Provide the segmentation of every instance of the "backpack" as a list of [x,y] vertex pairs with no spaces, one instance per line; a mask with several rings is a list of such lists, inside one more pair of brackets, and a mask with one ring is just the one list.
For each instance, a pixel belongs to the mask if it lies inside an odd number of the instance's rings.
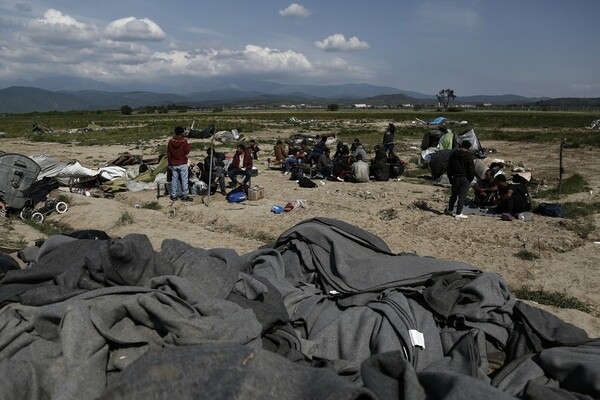
[[309,178],[305,176],[303,176],[299,178],[298,182],[300,187],[307,188],[316,188],[317,186],[318,185]]
[[561,204],[553,203],[540,203],[534,212],[545,216],[554,217],[558,217],[563,218],[565,213],[564,208]]
[[[243,184],[231,190],[226,196],[226,200],[230,202],[241,202],[247,200],[247,198],[249,187],[247,184]],[[242,193],[244,196],[239,195],[236,193]],[[232,200],[232,195],[233,197],[236,200]]]
[[227,195],[227,199],[229,202],[238,203],[242,202],[246,200],[247,200],[247,195],[242,191],[237,192],[231,193]]
[[526,185],[522,183],[513,183],[513,194],[514,198],[513,213],[517,213],[527,211],[531,211],[531,202],[529,194]]

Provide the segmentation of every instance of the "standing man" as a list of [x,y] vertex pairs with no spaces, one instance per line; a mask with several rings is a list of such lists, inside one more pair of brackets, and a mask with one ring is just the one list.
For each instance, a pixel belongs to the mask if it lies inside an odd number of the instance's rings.
[[174,129],[175,136],[169,140],[167,148],[168,166],[172,173],[170,200],[175,201],[179,192],[179,181],[181,181],[181,201],[192,201],[192,199],[189,195],[188,178],[188,155],[191,148],[189,143],[184,136],[184,128],[179,126]]
[[460,145],[459,149],[453,151],[448,160],[447,169],[447,174],[452,186],[448,207],[445,212],[448,216],[453,214],[454,205],[458,198],[457,210],[455,218],[460,219],[469,218],[462,213],[463,208],[471,183],[475,176],[473,156],[469,150],[471,147],[471,143],[465,139]]
[[391,151],[394,151],[395,142],[394,139],[396,126],[393,123],[389,123],[386,132],[384,133],[383,140],[383,148],[386,154],[387,153]]

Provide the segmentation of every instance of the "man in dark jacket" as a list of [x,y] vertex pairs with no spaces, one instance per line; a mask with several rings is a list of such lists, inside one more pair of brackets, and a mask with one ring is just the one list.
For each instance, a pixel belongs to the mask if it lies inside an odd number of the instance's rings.
[[465,215],[461,213],[472,181],[475,175],[474,168],[474,161],[473,156],[469,150],[471,147],[471,143],[465,139],[460,145],[459,149],[453,151],[448,160],[447,169],[447,175],[452,186],[452,190],[447,210],[445,210],[445,214],[449,215],[453,214],[454,205],[458,198],[457,208],[455,218],[460,219],[469,218]]
[[389,123],[385,133],[384,132],[383,139],[383,147],[385,152],[394,151],[395,141],[394,137],[396,128],[394,124],[393,123]]
[[369,171],[370,175],[373,176],[376,181],[389,181],[389,167],[387,163],[387,159],[386,154],[382,145],[376,144],[374,148],[375,155],[370,164]]
[[181,180],[181,199],[184,201],[192,201],[192,199],[189,195],[188,178],[188,173],[189,169],[188,164],[188,155],[191,148],[189,143],[184,136],[184,128],[179,126],[174,129],[175,136],[169,140],[167,147],[168,168],[170,169],[172,174],[171,181],[171,190],[170,197],[172,201],[176,201],[179,190],[179,183]]
[[321,135],[319,138],[318,142],[314,145],[309,157],[311,163],[317,163],[320,157],[325,151],[328,148],[326,142],[327,137],[325,135]]

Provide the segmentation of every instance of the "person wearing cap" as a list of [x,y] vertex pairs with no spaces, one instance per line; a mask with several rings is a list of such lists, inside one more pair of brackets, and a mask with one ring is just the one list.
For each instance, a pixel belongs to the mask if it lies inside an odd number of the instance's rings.
[[458,199],[455,218],[460,219],[464,219],[468,218],[462,212],[471,183],[475,177],[474,161],[473,156],[470,151],[471,145],[469,141],[465,140],[460,143],[459,149],[453,151],[448,160],[447,169],[447,175],[451,184],[451,194],[448,205],[445,211],[446,215],[453,215],[454,206]]

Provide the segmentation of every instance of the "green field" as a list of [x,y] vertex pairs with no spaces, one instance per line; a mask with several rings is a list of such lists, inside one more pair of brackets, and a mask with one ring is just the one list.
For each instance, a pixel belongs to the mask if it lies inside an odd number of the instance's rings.
[[[391,122],[398,124],[397,137],[421,137],[424,132],[433,128],[425,126],[402,126],[402,122],[414,120],[430,121],[439,116],[443,116],[455,121],[467,121],[468,125],[458,125],[453,128],[457,134],[474,127],[480,139],[555,143],[565,138],[569,147],[588,146],[600,147],[600,134],[587,128],[592,122],[600,117],[597,113],[587,112],[475,110],[446,113],[434,111],[384,110],[350,110],[332,111],[297,110],[247,111],[224,111],[220,112],[202,111],[175,112],[162,114],[143,114],[123,115],[120,111],[21,114],[0,116],[0,132],[5,137],[21,137],[36,141],[47,141],[86,145],[130,144],[153,139],[161,139],[169,136],[176,125],[188,126],[195,120],[195,128],[202,129],[214,122],[217,131],[235,129],[248,135],[258,131],[276,131],[283,127],[307,134],[333,133],[346,142],[358,136],[367,144],[379,141],[384,123]],[[51,134],[32,133],[32,124],[37,124],[56,130]],[[81,133],[66,133],[68,129],[91,127],[93,132]],[[291,117],[312,123],[288,123]]]

